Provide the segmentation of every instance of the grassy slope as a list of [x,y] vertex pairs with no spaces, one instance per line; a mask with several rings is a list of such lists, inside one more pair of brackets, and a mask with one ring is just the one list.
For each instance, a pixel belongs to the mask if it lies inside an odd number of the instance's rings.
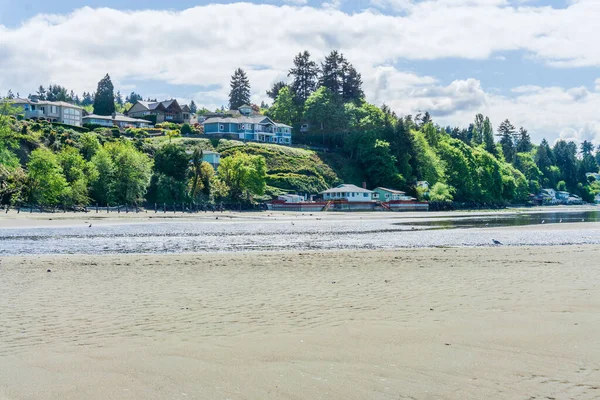
[[237,141],[221,140],[217,149],[225,157],[239,151],[253,155],[260,155],[265,158],[267,166],[267,184],[270,188],[269,193],[274,194],[285,192],[296,191],[302,193],[316,193],[342,182],[337,174],[313,151],[271,144],[253,143],[244,143]]

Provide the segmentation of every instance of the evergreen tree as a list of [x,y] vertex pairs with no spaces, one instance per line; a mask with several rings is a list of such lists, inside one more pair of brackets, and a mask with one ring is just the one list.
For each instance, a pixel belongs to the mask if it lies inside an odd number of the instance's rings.
[[189,107],[192,114],[196,114],[198,109],[196,103],[195,104],[194,100],[191,100]]
[[281,81],[277,82],[275,82],[272,86],[270,90],[266,91],[266,93],[270,98],[274,100],[277,99],[280,90],[288,86],[285,82]]
[[521,127],[518,134],[518,139],[516,142],[516,152],[519,153],[526,153],[531,151],[533,147],[530,137],[527,130],[522,127]]
[[506,162],[513,162],[516,153],[514,143],[514,137],[516,129],[507,118],[498,128],[498,135],[501,139],[500,138],[500,142]]
[[592,155],[593,152],[595,147],[592,142],[586,140],[585,139],[581,145],[581,154],[584,156],[588,155]]
[[343,81],[343,74],[342,69],[344,61],[343,55],[341,55],[338,51],[334,50],[327,56],[322,64],[321,70],[323,71],[319,81],[319,85],[327,88],[334,94],[340,95],[342,91]]
[[421,119],[421,125],[426,125],[433,122],[429,112],[427,110]]
[[99,81],[93,105],[94,114],[99,115],[112,115],[115,111],[115,106],[114,102],[115,96],[114,91],[114,87],[108,74]]
[[484,115],[480,113],[476,115],[473,130],[472,144],[475,146],[480,145],[483,143],[484,120]]
[[573,142],[566,142],[563,140],[559,140],[555,145],[552,151],[555,158],[556,165],[559,167],[562,179],[570,190],[576,188],[577,184],[577,145]]
[[117,91],[114,99],[115,103],[119,105],[119,106],[123,106],[124,103],[123,98],[120,92],[121,91]]
[[497,157],[497,149],[494,140],[494,135],[492,125],[488,117],[486,117],[484,121],[483,128],[483,141],[486,152],[487,151],[493,155]]
[[45,86],[40,85],[36,93],[38,97],[38,99],[43,101],[46,100],[46,89],[43,87]]
[[248,105],[250,102],[250,83],[244,70],[239,67],[234,73],[231,79],[230,85],[231,89],[229,96],[229,105],[230,109],[235,110],[244,105]]
[[553,164],[552,155],[552,151],[546,139],[544,138],[537,149],[535,157],[536,165],[544,175]]
[[[360,100],[364,97],[364,93],[362,90],[362,81],[361,74],[357,72],[355,68],[349,63],[345,60],[343,60],[342,69],[342,97],[344,101],[354,101],[356,102]],[[427,113],[428,117],[430,115]]]
[[94,101],[94,96],[91,94],[87,92],[84,92],[83,94],[83,98],[81,104],[83,106],[88,106],[93,105]]
[[14,99],[15,97],[15,96],[11,89],[9,89],[6,96],[6,99]]
[[295,95],[296,101],[303,106],[308,98],[317,88],[319,68],[316,62],[310,60],[310,54],[307,50],[298,54],[294,59],[294,67],[288,71],[288,76],[293,76],[293,81],[291,85],[292,90]]
[[142,101],[143,99],[144,98],[140,95],[132,91],[129,96],[126,97],[125,102],[128,103],[134,104],[138,101]]

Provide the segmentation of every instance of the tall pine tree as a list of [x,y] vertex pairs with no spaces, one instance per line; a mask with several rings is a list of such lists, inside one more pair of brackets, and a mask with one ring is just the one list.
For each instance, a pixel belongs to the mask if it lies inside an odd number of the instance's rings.
[[501,138],[500,141],[505,159],[508,162],[513,162],[516,152],[515,153],[514,139],[516,128],[512,125],[508,119],[505,119],[498,128],[498,136]]
[[294,67],[289,70],[288,75],[294,78],[291,87],[297,102],[303,106],[308,98],[317,88],[319,69],[318,64],[310,59],[310,54],[307,50],[298,54],[294,59]]
[[362,99],[364,95],[362,88],[362,79],[361,74],[357,72],[355,68],[342,57],[343,61],[342,66],[342,97],[344,101],[354,101],[356,102]]
[[94,100],[93,106],[94,114],[99,115],[112,115],[115,111],[115,106],[114,102],[115,96],[114,91],[114,87],[108,74],[98,83],[97,89]]
[[492,125],[488,117],[486,117],[483,124],[483,143],[486,151],[490,153],[495,156],[497,156],[497,151],[496,146],[494,140],[494,134]]
[[289,86],[286,83],[282,81],[278,81],[273,84],[270,90],[266,91],[266,93],[271,99],[276,100],[281,89],[282,89]]
[[326,56],[321,68],[322,72],[319,82],[319,85],[327,88],[335,94],[340,95],[342,94],[343,78],[343,74],[342,69],[344,61],[343,55],[338,52],[339,51],[334,50],[327,56]]
[[479,145],[483,143],[484,118],[483,114],[480,113],[476,115],[475,119],[473,132],[472,143],[475,146]]
[[190,105],[189,103],[190,112],[195,115],[198,109],[197,108],[196,102],[195,104],[194,100],[191,100]]
[[518,134],[518,139],[516,142],[516,152],[519,153],[527,153],[531,151],[533,147],[530,136],[527,130],[522,127],[521,127]]
[[248,78],[244,70],[239,67],[234,73],[231,78],[230,86],[231,90],[229,96],[229,106],[231,110],[236,110],[244,105],[249,105],[250,101],[250,83]]

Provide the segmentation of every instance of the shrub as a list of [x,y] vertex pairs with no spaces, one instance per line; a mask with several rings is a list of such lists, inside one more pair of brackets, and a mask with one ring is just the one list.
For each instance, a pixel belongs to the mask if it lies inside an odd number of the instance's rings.
[[191,126],[187,123],[185,123],[181,126],[180,131],[181,135],[188,135],[193,133]]

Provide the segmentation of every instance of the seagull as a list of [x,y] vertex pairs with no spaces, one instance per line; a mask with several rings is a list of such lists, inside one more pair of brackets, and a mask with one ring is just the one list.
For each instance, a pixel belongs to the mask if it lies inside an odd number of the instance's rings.
[[295,225],[294,222],[291,222],[292,225]]
[[543,220],[542,219],[541,224],[545,224],[545,220]]
[[493,239],[492,240],[494,245],[502,245],[504,244],[499,241],[494,239]]
[[560,223],[564,222],[563,221],[562,217],[559,222]]
[[92,226],[91,222],[89,225],[89,228],[93,227]]

